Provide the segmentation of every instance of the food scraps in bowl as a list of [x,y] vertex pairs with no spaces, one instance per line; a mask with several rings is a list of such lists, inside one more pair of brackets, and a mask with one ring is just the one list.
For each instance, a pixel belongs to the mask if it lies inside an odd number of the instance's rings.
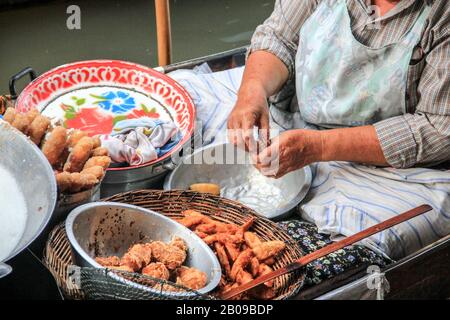
[[[218,259],[222,267],[222,277],[216,294],[220,297],[222,293],[245,284],[257,278],[273,271],[272,267],[275,263],[275,259],[285,249],[286,245],[283,241],[269,241],[265,242],[260,239],[256,233],[249,231],[255,220],[253,217],[241,226],[233,224],[220,222],[213,219],[193,210],[188,210],[183,212],[184,217],[176,221],[193,231],[207,244],[212,248]],[[240,300],[249,298],[266,300],[274,298],[276,294],[273,281],[270,281],[235,298]]]
[[139,273],[154,278],[166,281],[171,281],[181,286],[194,290],[198,290],[204,288],[207,283],[207,274],[195,268],[190,268],[183,265],[186,260],[188,248],[184,240],[179,237],[174,237],[171,242],[167,244],[160,241],[154,241],[147,243],[133,245],[121,258],[116,256],[104,257],[96,257],[95,260],[102,266],[109,269],[134,273]]
[[54,170],[59,191],[63,194],[74,194],[83,191],[89,190],[101,182],[105,174],[106,170],[110,165],[111,161],[108,150],[101,147],[101,140],[97,137],[89,137],[87,132],[79,130],[67,130],[64,126],[58,125],[53,126],[49,118],[41,114],[35,108],[25,113],[19,113],[13,108],[8,108],[4,115],[4,120],[30,138],[41,150],[51,165]]

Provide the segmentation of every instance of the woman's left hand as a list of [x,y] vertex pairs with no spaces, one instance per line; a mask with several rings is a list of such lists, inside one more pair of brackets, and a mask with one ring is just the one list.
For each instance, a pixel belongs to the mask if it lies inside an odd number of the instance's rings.
[[322,139],[319,131],[309,130],[291,130],[283,133],[272,140],[270,146],[263,150],[258,155],[254,155],[253,159],[256,167],[260,172],[269,177],[280,178],[289,173],[315,162],[321,161],[322,147]]

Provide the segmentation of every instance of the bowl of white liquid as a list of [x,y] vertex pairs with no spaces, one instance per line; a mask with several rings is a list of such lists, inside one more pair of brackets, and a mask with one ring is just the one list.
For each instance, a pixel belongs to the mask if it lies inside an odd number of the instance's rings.
[[52,168],[38,147],[31,142],[28,138],[5,122],[0,119],[0,278],[11,270],[3,264],[18,254],[34,241],[44,229],[50,219],[55,207],[57,195],[57,186]]
[[165,191],[175,189],[188,190],[192,184],[209,183],[220,186],[220,196],[237,201],[251,208],[264,217],[275,220],[280,220],[288,217],[305,197],[310,189],[312,174],[309,166],[290,173],[279,179],[270,178],[265,176],[255,168],[248,153],[230,144],[216,144],[199,149],[181,159],[179,164],[166,179],[164,186]]

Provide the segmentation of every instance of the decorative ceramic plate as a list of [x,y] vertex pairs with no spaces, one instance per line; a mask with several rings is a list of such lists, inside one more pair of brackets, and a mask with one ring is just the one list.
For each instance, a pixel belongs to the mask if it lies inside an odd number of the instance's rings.
[[174,121],[183,136],[180,142],[165,156],[144,165],[147,166],[167,158],[189,141],[192,135],[195,121],[195,109],[192,100],[186,91],[172,79],[150,68],[132,63],[113,60],[93,60],[73,63],[61,66],[45,73],[36,79],[25,88],[18,98],[16,105],[19,111],[24,112],[32,108],[37,109],[50,118],[61,120],[67,128],[73,128],[87,131],[90,135],[105,134],[110,134],[115,123],[122,120],[144,117]]

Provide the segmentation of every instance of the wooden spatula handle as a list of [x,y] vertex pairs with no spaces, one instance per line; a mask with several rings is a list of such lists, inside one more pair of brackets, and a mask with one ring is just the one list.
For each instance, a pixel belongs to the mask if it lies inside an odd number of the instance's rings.
[[421,206],[387,220],[344,239],[338,242],[333,243],[316,251],[304,256],[291,264],[260,277],[239,287],[224,293],[222,297],[224,299],[229,299],[235,296],[284,274],[286,274],[296,270],[309,263],[325,256],[369,237],[380,232],[432,210],[432,207],[428,205],[423,205]]

